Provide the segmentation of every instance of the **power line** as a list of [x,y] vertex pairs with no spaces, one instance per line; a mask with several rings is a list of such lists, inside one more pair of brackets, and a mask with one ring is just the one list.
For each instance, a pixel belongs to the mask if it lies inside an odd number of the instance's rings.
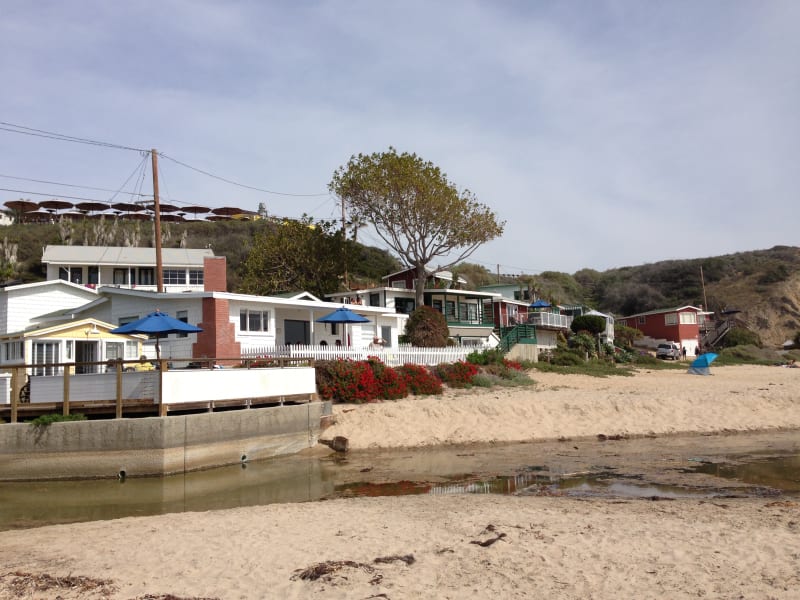
[[184,167],[210,177],[238,187],[275,195],[294,197],[319,197],[328,195],[328,193],[304,194],[299,194],[279,192],[265,189],[240,183],[214,174],[204,170],[187,164],[160,152],[160,156]]
[[[53,181],[28,178],[0,174],[0,178],[7,178],[22,181],[52,185],[97,191],[115,193],[119,193],[119,190],[79,185],[75,184],[71,184]],[[139,168],[137,165],[137,172]]]
[[76,143],[98,146],[117,149],[141,152],[150,152],[147,150],[106,142],[72,136],[28,127],[6,122],[0,121],[0,130],[26,135]]
[[[63,198],[71,200],[75,200],[97,202],[106,203],[109,201],[93,198],[70,196],[59,194],[35,192],[33,191],[12,189],[4,188],[0,188],[0,191],[23,194],[54,197]],[[138,194],[141,196],[146,196],[142,194]]]
[[[124,150],[135,151],[149,155],[151,151],[144,149],[85,138],[67,135],[6,122],[0,121],[0,130],[20,134],[56,140]],[[275,195],[291,197],[319,197],[328,195],[328,193],[300,194],[280,192],[248,185],[223,177],[193,166],[178,160],[165,154],[159,153],[160,156],[196,172],[238,187]]]

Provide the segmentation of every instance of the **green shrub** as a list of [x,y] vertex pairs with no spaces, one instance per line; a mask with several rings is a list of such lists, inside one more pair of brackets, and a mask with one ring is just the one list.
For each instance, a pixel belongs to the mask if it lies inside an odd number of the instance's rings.
[[750,344],[748,345],[739,345],[732,347],[719,350],[717,359],[714,364],[721,365],[750,364],[771,365],[783,363],[783,359],[776,351],[761,348],[755,345]]
[[656,358],[648,353],[633,353],[631,362],[637,366],[646,367],[660,367],[667,363],[666,361],[662,361]]
[[557,366],[575,366],[584,364],[586,361],[584,356],[575,351],[567,350],[560,350],[558,349],[552,353],[550,363]]
[[494,386],[499,384],[500,380],[498,378],[486,373],[479,373],[473,377],[472,384],[473,386],[485,388],[490,388]]
[[466,356],[466,361],[472,364],[481,366],[493,364],[502,364],[505,359],[503,351],[499,347],[494,349],[487,349],[480,351],[473,351]]
[[77,413],[66,415],[54,413],[55,414],[49,414],[41,415],[28,422],[35,427],[46,427],[53,423],[62,422],[66,422],[83,421],[87,420],[84,414]]
[[597,344],[596,339],[592,336],[584,332],[573,335],[569,339],[568,344],[571,349],[587,354],[590,357],[596,356],[597,352]]
[[745,328],[739,327],[735,327],[729,331],[720,341],[720,348],[730,348],[742,345],[753,345],[759,348],[763,348],[763,344],[758,334]]
[[601,333],[605,332],[606,328],[606,320],[604,317],[597,315],[580,315],[574,318],[570,326],[571,330],[575,333],[586,331],[592,336],[596,336]]

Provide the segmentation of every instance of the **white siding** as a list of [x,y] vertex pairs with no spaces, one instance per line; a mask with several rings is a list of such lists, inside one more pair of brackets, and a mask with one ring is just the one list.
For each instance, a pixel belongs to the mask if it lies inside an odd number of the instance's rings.
[[34,287],[12,290],[3,295],[4,299],[3,306],[4,317],[3,329],[0,333],[11,333],[23,330],[32,325],[34,317],[60,310],[65,310],[86,304],[96,299],[96,295],[87,289],[86,292],[64,286],[38,286]]

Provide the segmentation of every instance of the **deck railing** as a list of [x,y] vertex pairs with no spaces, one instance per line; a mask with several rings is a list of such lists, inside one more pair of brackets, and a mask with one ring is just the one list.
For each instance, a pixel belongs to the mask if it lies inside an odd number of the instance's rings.
[[527,323],[539,327],[544,327],[564,329],[569,329],[572,322],[573,318],[569,316],[559,314],[542,312],[534,312],[528,314]]
[[405,364],[417,364],[430,366],[462,360],[470,353],[480,348],[469,346],[455,346],[443,348],[423,348],[406,345],[402,345],[398,347],[383,347],[377,346],[361,348],[356,348],[339,346],[303,345],[291,345],[287,346],[275,346],[253,347],[242,349],[242,358],[254,360],[262,358],[267,358],[271,359],[289,357],[293,358],[310,357],[316,360],[334,360],[338,359],[363,360],[373,356],[378,358],[385,364],[389,366],[401,366]]

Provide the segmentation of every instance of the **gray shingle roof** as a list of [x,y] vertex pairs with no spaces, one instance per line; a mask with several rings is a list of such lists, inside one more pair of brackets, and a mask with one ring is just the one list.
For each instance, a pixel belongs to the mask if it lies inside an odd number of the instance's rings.
[[[91,246],[77,246],[49,245],[45,247],[42,259],[42,264],[99,265],[155,266],[156,261],[155,248]],[[213,249],[204,249],[163,248],[162,253],[162,261],[165,266],[188,267],[197,266],[202,268],[204,257],[214,257]]]

